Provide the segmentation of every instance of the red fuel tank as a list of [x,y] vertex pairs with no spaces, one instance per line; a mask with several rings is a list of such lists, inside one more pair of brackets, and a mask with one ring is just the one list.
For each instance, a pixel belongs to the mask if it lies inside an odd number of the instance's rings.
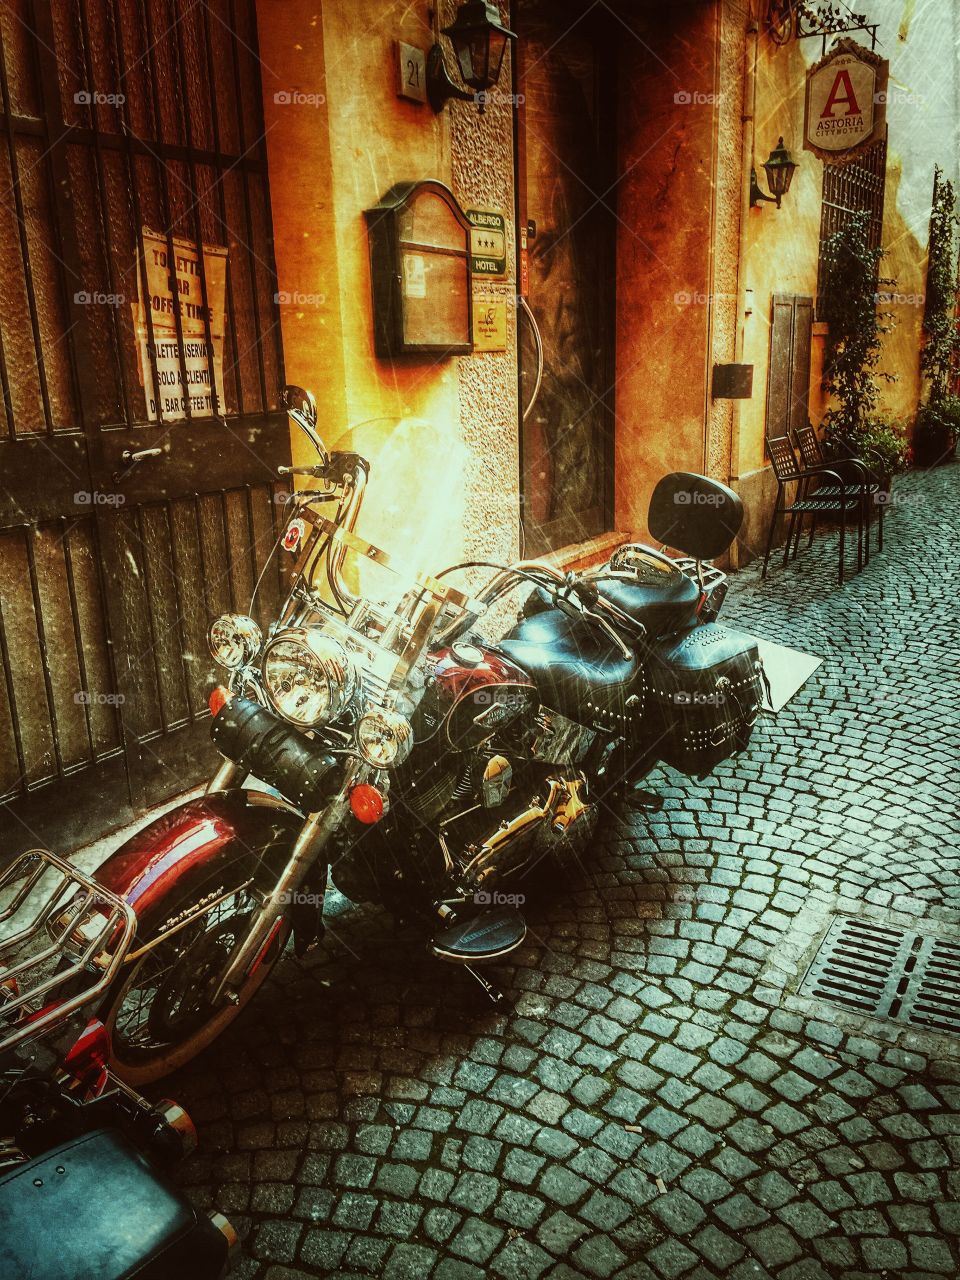
[[539,704],[536,688],[522,669],[490,649],[467,643],[458,642],[430,655],[433,670],[427,681],[427,688],[413,719],[414,734],[419,741],[429,740],[442,728],[447,744],[457,750],[469,748],[522,717],[534,714]]

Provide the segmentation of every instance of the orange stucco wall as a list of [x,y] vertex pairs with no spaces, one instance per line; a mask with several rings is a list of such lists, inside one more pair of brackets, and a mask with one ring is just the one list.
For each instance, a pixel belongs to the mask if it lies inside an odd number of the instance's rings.
[[[502,207],[513,221],[513,119],[509,100],[494,100],[481,117],[473,103],[452,103],[441,113],[397,96],[397,40],[428,50],[433,42],[427,6],[384,5],[375,0],[319,5],[313,0],[264,1],[259,7],[267,141],[280,294],[282,330],[287,378],[316,392],[326,444],[357,449],[372,461],[371,481],[360,529],[367,537],[430,571],[478,551],[496,560],[515,555],[519,515],[517,441],[515,317],[510,307],[507,352],[454,357],[415,355],[380,360],[374,352],[369,247],[364,213],[396,182],[435,177],[452,188],[463,206],[476,203]],[[456,5],[443,0],[441,22],[452,20]],[[497,286],[507,298],[516,293],[512,277]],[[502,82],[509,85],[509,55]]]
[[[617,9],[625,31],[618,45],[617,198],[615,528],[642,537],[651,487],[669,469],[703,470],[737,485],[750,509],[742,554],[748,557],[763,532],[774,489],[763,451],[772,294],[815,294],[823,165],[802,147],[804,79],[820,41],[773,44],[755,4],[689,0]],[[281,307],[287,374],[317,391],[329,441],[350,440],[395,478],[393,487],[431,505],[437,518],[427,538],[437,562],[465,551],[503,558],[516,552],[519,511],[515,308],[508,307],[508,350],[455,359],[379,361],[373,351],[369,264],[363,213],[395,180],[431,176],[450,184],[463,203],[487,203],[507,210],[513,262],[513,120],[509,104],[495,102],[481,118],[471,104],[453,103],[440,115],[396,97],[395,39],[430,48],[427,6],[263,1],[260,25],[272,194],[281,291],[307,298]],[[890,139],[884,227],[885,271],[897,278],[897,328],[885,341],[884,367],[899,379],[883,389],[889,415],[911,417],[921,391],[917,367],[925,276],[926,222],[934,161],[955,172],[958,154],[943,123],[958,115],[957,61],[935,55],[952,46],[953,18],[945,6],[907,12],[901,0],[874,0],[883,53],[891,59]],[[781,135],[801,164],[782,208],[747,209],[745,176],[752,158],[759,166]],[[736,403],[710,399],[712,365],[738,359],[754,366],[752,399]],[[818,421],[826,405],[819,387],[825,336],[814,329],[810,411]],[[273,96],[294,89],[317,100],[299,109]],[[387,529],[403,514],[383,498]],[[516,296],[513,275],[499,286],[508,301]],[[453,16],[456,0],[442,0],[441,21]],[[429,432],[410,426],[410,419],[429,419]],[[408,419],[404,432],[381,420]],[[444,461],[442,475],[432,473],[431,459]]]

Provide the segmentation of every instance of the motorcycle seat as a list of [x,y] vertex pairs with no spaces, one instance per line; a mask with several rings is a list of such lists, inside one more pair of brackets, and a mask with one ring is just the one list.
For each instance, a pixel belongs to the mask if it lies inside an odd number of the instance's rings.
[[523,617],[508,635],[498,642],[497,649],[527,673],[537,687],[542,704],[574,721],[609,723],[624,713],[624,703],[640,665],[634,654],[627,658],[598,627],[583,619],[570,617],[558,609],[550,609],[531,617]]
[[650,568],[635,581],[633,575],[614,575],[608,572],[590,575],[590,581],[608,601],[643,625],[651,638],[682,630],[696,621],[696,610],[700,593],[696,583],[678,570]]
[[227,1251],[226,1240],[206,1216],[198,1215],[189,1201],[159,1178],[139,1151],[117,1130],[100,1129],[61,1144],[5,1172],[0,1179],[0,1280],[77,1280],[82,1276],[103,1280],[213,1280],[222,1273]]
[[[696,610],[699,599],[699,589],[694,581],[678,570],[641,560],[635,567],[625,572],[615,572],[606,566],[585,575],[585,579],[610,602],[644,627],[649,637],[654,638],[685,629],[696,621]],[[537,587],[526,602],[523,611],[526,617],[540,616],[553,608],[552,600],[546,592]]]

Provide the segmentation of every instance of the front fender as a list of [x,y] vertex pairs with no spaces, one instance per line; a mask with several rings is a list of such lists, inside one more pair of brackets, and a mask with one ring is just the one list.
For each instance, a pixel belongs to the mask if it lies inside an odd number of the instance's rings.
[[106,888],[126,900],[136,912],[140,940],[168,916],[173,894],[179,901],[186,895],[196,901],[254,876],[268,890],[275,881],[303,824],[303,817],[279,805],[269,793],[239,790],[202,796],[172,809],[133,835],[98,868],[94,876]]

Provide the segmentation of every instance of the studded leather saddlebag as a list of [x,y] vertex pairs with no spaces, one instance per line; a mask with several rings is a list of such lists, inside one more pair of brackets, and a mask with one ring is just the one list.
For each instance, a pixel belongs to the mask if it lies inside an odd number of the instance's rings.
[[762,702],[763,672],[755,638],[711,622],[653,642],[646,648],[646,676],[649,712],[645,718],[647,731],[662,736],[655,750],[663,761],[689,776],[703,777],[725,759],[742,750],[747,745]]

